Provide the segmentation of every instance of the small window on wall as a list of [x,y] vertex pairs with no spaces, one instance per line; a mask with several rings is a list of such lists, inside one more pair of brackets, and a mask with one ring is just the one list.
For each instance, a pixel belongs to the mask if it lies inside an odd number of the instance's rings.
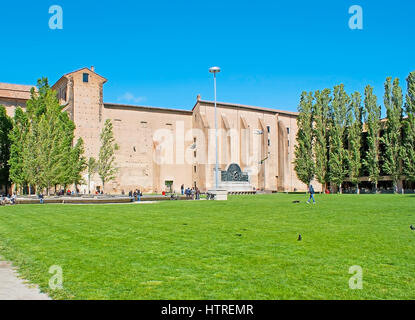
[[287,134],[291,133],[290,132],[290,128],[287,128]]
[[267,126],[267,132],[270,133],[270,126]]
[[194,167],[194,171],[196,174],[197,170],[197,167],[195,165]]
[[89,74],[87,73],[83,73],[83,81],[84,83],[88,83],[89,81]]
[[268,140],[268,146],[272,145],[271,144],[271,142],[269,138]]

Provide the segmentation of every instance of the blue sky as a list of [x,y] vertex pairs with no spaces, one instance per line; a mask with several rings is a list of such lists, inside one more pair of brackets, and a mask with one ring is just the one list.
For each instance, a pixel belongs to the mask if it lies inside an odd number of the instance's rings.
[[[13,1],[7,0],[0,3],[0,22],[2,46],[0,56],[0,82],[34,84],[39,77],[47,76],[53,84],[62,74],[93,64],[97,72],[109,80],[104,88],[104,102],[126,103],[184,109],[192,109],[198,93],[205,99],[213,99],[213,80],[207,69],[216,64],[223,69],[218,78],[218,100],[296,111],[301,91],[317,90],[343,83],[348,91],[363,90],[365,85],[372,84],[381,104],[383,93],[383,82],[387,76],[400,77],[403,87],[408,73],[415,70],[415,18],[415,0],[376,1],[363,0],[265,1],[189,0],[159,1],[83,1],[65,0]],[[59,4],[63,9],[63,30],[51,30],[48,26],[50,5]],[[363,30],[351,30],[348,25],[350,6],[356,4],[363,7]]]

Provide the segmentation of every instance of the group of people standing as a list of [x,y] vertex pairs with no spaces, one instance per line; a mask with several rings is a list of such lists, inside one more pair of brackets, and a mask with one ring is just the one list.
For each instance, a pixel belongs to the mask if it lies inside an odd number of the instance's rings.
[[189,188],[189,187],[185,189],[184,184],[182,184],[181,187],[181,194],[186,196],[187,199],[196,200],[200,200],[200,189],[197,187]]
[[137,189],[133,192],[134,191],[129,191],[129,197],[134,199],[134,201],[140,201],[142,195],[143,195],[141,191],[138,189]]

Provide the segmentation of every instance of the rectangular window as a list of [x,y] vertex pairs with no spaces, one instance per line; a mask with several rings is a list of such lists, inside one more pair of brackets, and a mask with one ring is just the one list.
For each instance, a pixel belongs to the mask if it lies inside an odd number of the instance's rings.
[[196,174],[197,169],[196,165],[195,167],[194,165],[194,171]]
[[194,156],[196,159],[196,151],[194,151]]
[[271,142],[270,143],[270,139],[268,139],[268,146],[270,146]]
[[291,133],[290,132],[290,128],[287,128],[287,134]]
[[290,146],[290,141],[288,139],[288,146]]
[[87,73],[83,73],[83,82],[86,83],[89,81],[89,74]]
[[267,132],[270,133],[270,126],[267,126]]

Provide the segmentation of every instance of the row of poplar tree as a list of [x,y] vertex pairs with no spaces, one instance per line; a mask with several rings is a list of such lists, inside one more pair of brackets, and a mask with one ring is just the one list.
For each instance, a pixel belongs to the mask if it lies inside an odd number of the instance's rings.
[[83,178],[83,171],[88,173],[88,185],[92,175],[98,172],[103,185],[114,178],[116,172],[114,151],[118,148],[114,139],[111,121],[107,120],[101,133],[101,145],[98,161],[93,158],[86,159],[84,155],[84,143],[81,137],[74,142],[75,124],[70,118],[67,112],[62,112],[64,107],[59,104],[55,91],[51,89],[46,78],[42,78],[37,84],[37,90],[31,89],[31,98],[27,101],[26,110],[17,107],[13,118],[8,117],[4,107],[0,105],[0,182],[7,188],[12,184],[22,193],[35,191],[39,193],[45,191],[48,195],[51,190],[56,191],[58,187],[66,190],[67,186],[74,186],[77,191],[77,185],[86,183]]
[[381,118],[382,108],[379,104],[371,86],[366,86],[363,99],[358,91],[348,96],[343,85],[335,86],[333,90],[327,89],[313,93],[302,92],[298,109],[299,113],[297,120],[298,129],[294,165],[298,178],[308,185],[314,178],[325,187],[329,184],[337,187],[341,193],[343,182],[347,181],[355,185],[358,191],[360,178],[364,175],[368,177],[373,186],[377,190],[379,178],[382,172],[390,177],[396,191],[399,180],[404,178],[409,181],[415,181],[415,70],[407,77],[407,91],[405,100],[398,79],[387,78],[384,85],[384,106],[386,110],[386,120]]

